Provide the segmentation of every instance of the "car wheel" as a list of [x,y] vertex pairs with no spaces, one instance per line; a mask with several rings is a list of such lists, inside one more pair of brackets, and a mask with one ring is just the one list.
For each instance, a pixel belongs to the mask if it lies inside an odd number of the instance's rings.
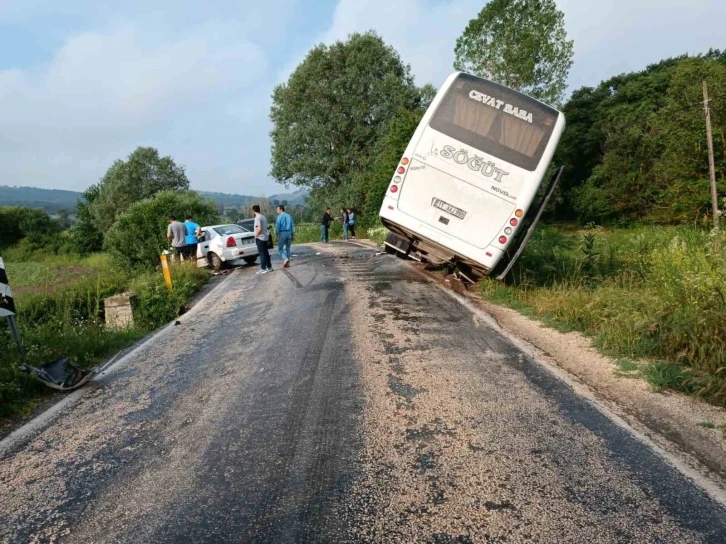
[[251,265],[255,263],[257,259],[257,256],[252,256],[248,257],[244,257],[244,261],[248,264]]
[[209,253],[208,257],[210,264],[215,271],[220,271],[223,265],[223,261],[221,259],[217,254],[213,253]]

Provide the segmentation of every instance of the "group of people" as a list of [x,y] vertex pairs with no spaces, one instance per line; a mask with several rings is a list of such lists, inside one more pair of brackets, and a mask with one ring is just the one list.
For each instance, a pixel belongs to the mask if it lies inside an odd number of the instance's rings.
[[175,258],[188,259],[192,260],[196,258],[197,254],[198,240],[201,235],[201,227],[193,221],[190,215],[186,217],[184,223],[177,221],[176,217],[172,215],[169,218],[169,225],[167,231],[167,238],[173,249]]
[[343,228],[343,239],[348,240],[350,234],[350,238],[356,240],[355,229],[356,215],[354,209],[350,208],[340,208],[340,217],[332,217],[330,207],[327,207],[323,216],[321,224],[321,232],[320,241],[325,243],[329,242],[329,232],[330,226],[333,221],[340,221]]
[[[177,220],[172,214],[169,218],[169,225],[167,231],[167,238],[171,245],[177,258],[196,259],[198,241],[201,234],[201,226],[192,220],[191,216],[187,216],[183,224]],[[286,212],[283,204],[276,207],[277,216],[275,228],[278,238],[278,251],[284,267],[289,267],[291,256],[291,245],[295,235],[295,227],[293,217]],[[256,274],[263,274],[273,271],[268,245],[270,235],[267,218],[261,213],[260,205],[253,205],[255,239],[261,263],[261,268]],[[334,218],[331,213],[329,206],[322,217],[320,242],[329,242],[329,231],[332,221],[340,221],[343,228],[343,240],[356,239],[355,231],[356,217],[354,209],[350,208],[340,208],[340,216]]]
[[[295,227],[293,217],[285,212],[284,205],[279,205],[276,209],[277,216],[275,230],[278,237],[278,251],[283,263],[283,267],[289,267],[291,256],[291,244],[295,234]],[[254,224],[254,231],[256,243],[260,257],[261,268],[256,274],[265,274],[273,271],[268,247],[269,233],[267,218],[261,212],[260,205],[253,205],[252,209],[255,217]]]

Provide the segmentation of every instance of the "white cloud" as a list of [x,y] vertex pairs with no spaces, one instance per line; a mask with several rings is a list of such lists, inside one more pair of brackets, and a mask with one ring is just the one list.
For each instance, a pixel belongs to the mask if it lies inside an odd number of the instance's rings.
[[476,16],[483,6],[482,0],[461,0],[457,2],[434,3],[429,0],[405,0],[393,3],[382,0],[339,0],[331,26],[321,40],[326,43],[346,39],[351,32],[362,32],[373,29],[398,51],[404,62],[409,63],[419,85],[431,83],[438,87],[453,70],[455,40],[462,32],[470,19]]
[[[338,0],[331,10],[321,3],[305,3],[300,0],[271,0],[257,4],[228,0],[201,5],[194,0],[129,0],[121,5],[87,0],[13,2],[0,0],[0,25],[25,25],[41,36],[52,33],[53,56],[41,64],[23,65],[21,53],[7,64],[26,68],[0,71],[0,183],[81,189],[96,181],[114,160],[125,156],[139,145],[151,145],[186,165],[194,187],[244,193],[280,192],[268,177],[270,148],[268,115],[273,84],[285,80],[313,45],[347,38],[350,33],[373,29],[411,65],[418,84],[440,85],[453,69],[455,40],[484,6],[486,0]],[[575,64],[570,74],[570,88],[594,84],[620,72],[637,70],[666,57],[726,46],[722,28],[726,7],[722,0],[614,0],[608,3],[559,0],[569,36],[575,40]],[[292,47],[317,33],[303,50]]]
[[[175,147],[184,148],[186,142],[196,141],[202,149],[209,138],[221,137],[214,126],[204,126],[203,119],[227,122],[228,136],[239,140],[249,136],[260,119],[238,118],[225,113],[225,107],[260,85],[269,74],[269,61],[258,45],[240,38],[234,25],[225,23],[207,24],[170,40],[168,29],[126,24],[105,30],[82,33],[68,39],[47,66],[33,70],[0,71],[0,183],[19,184],[60,185],[64,176],[73,188],[82,188],[97,179],[114,159],[125,155],[138,145],[157,145],[162,153],[174,154]],[[88,170],[96,173],[95,179],[87,179]],[[65,168],[74,163],[78,168]]]

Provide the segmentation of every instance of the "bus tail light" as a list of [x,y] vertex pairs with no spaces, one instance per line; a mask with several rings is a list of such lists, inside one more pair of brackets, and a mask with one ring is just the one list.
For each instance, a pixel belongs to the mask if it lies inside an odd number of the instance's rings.
[[406,170],[404,170],[406,169],[402,166],[397,169],[398,174],[404,174]]
[[392,185],[389,190],[391,191],[389,192],[396,193],[398,190],[398,186],[396,185]]
[[515,226],[519,225],[518,224],[518,220],[515,218],[511,218],[510,221],[510,225]]
[[393,182],[396,183],[400,183],[402,179],[401,177],[397,175],[397,176],[394,177]]
[[504,230],[504,233],[507,235],[511,235],[513,231],[514,230],[510,227],[506,227]]
[[401,164],[403,164],[404,166],[409,164],[409,159],[405,157],[403,159],[402,157]]
[[504,244],[508,241],[507,240],[506,236],[500,236],[499,238],[499,242],[500,244]]
[[226,245],[227,248],[233,247],[237,247],[237,245],[236,241],[233,237],[229,236],[227,240]]
[[515,212],[515,216],[519,218],[521,218],[524,214],[523,210],[519,209],[518,208]]

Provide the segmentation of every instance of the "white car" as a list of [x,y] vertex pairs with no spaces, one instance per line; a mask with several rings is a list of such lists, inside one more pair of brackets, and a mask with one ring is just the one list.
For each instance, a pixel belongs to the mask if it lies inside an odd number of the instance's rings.
[[235,224],[224,224],[222,225],[206,226],[201,228],[202,234],[198,243],[197,254],[197,266],[202,267],[210,266],[215,270],[219,270],[225,265],[240,265],[244,263],[251,264],[255,262],[258,256],[258,251],[255,241],[254,233]]

